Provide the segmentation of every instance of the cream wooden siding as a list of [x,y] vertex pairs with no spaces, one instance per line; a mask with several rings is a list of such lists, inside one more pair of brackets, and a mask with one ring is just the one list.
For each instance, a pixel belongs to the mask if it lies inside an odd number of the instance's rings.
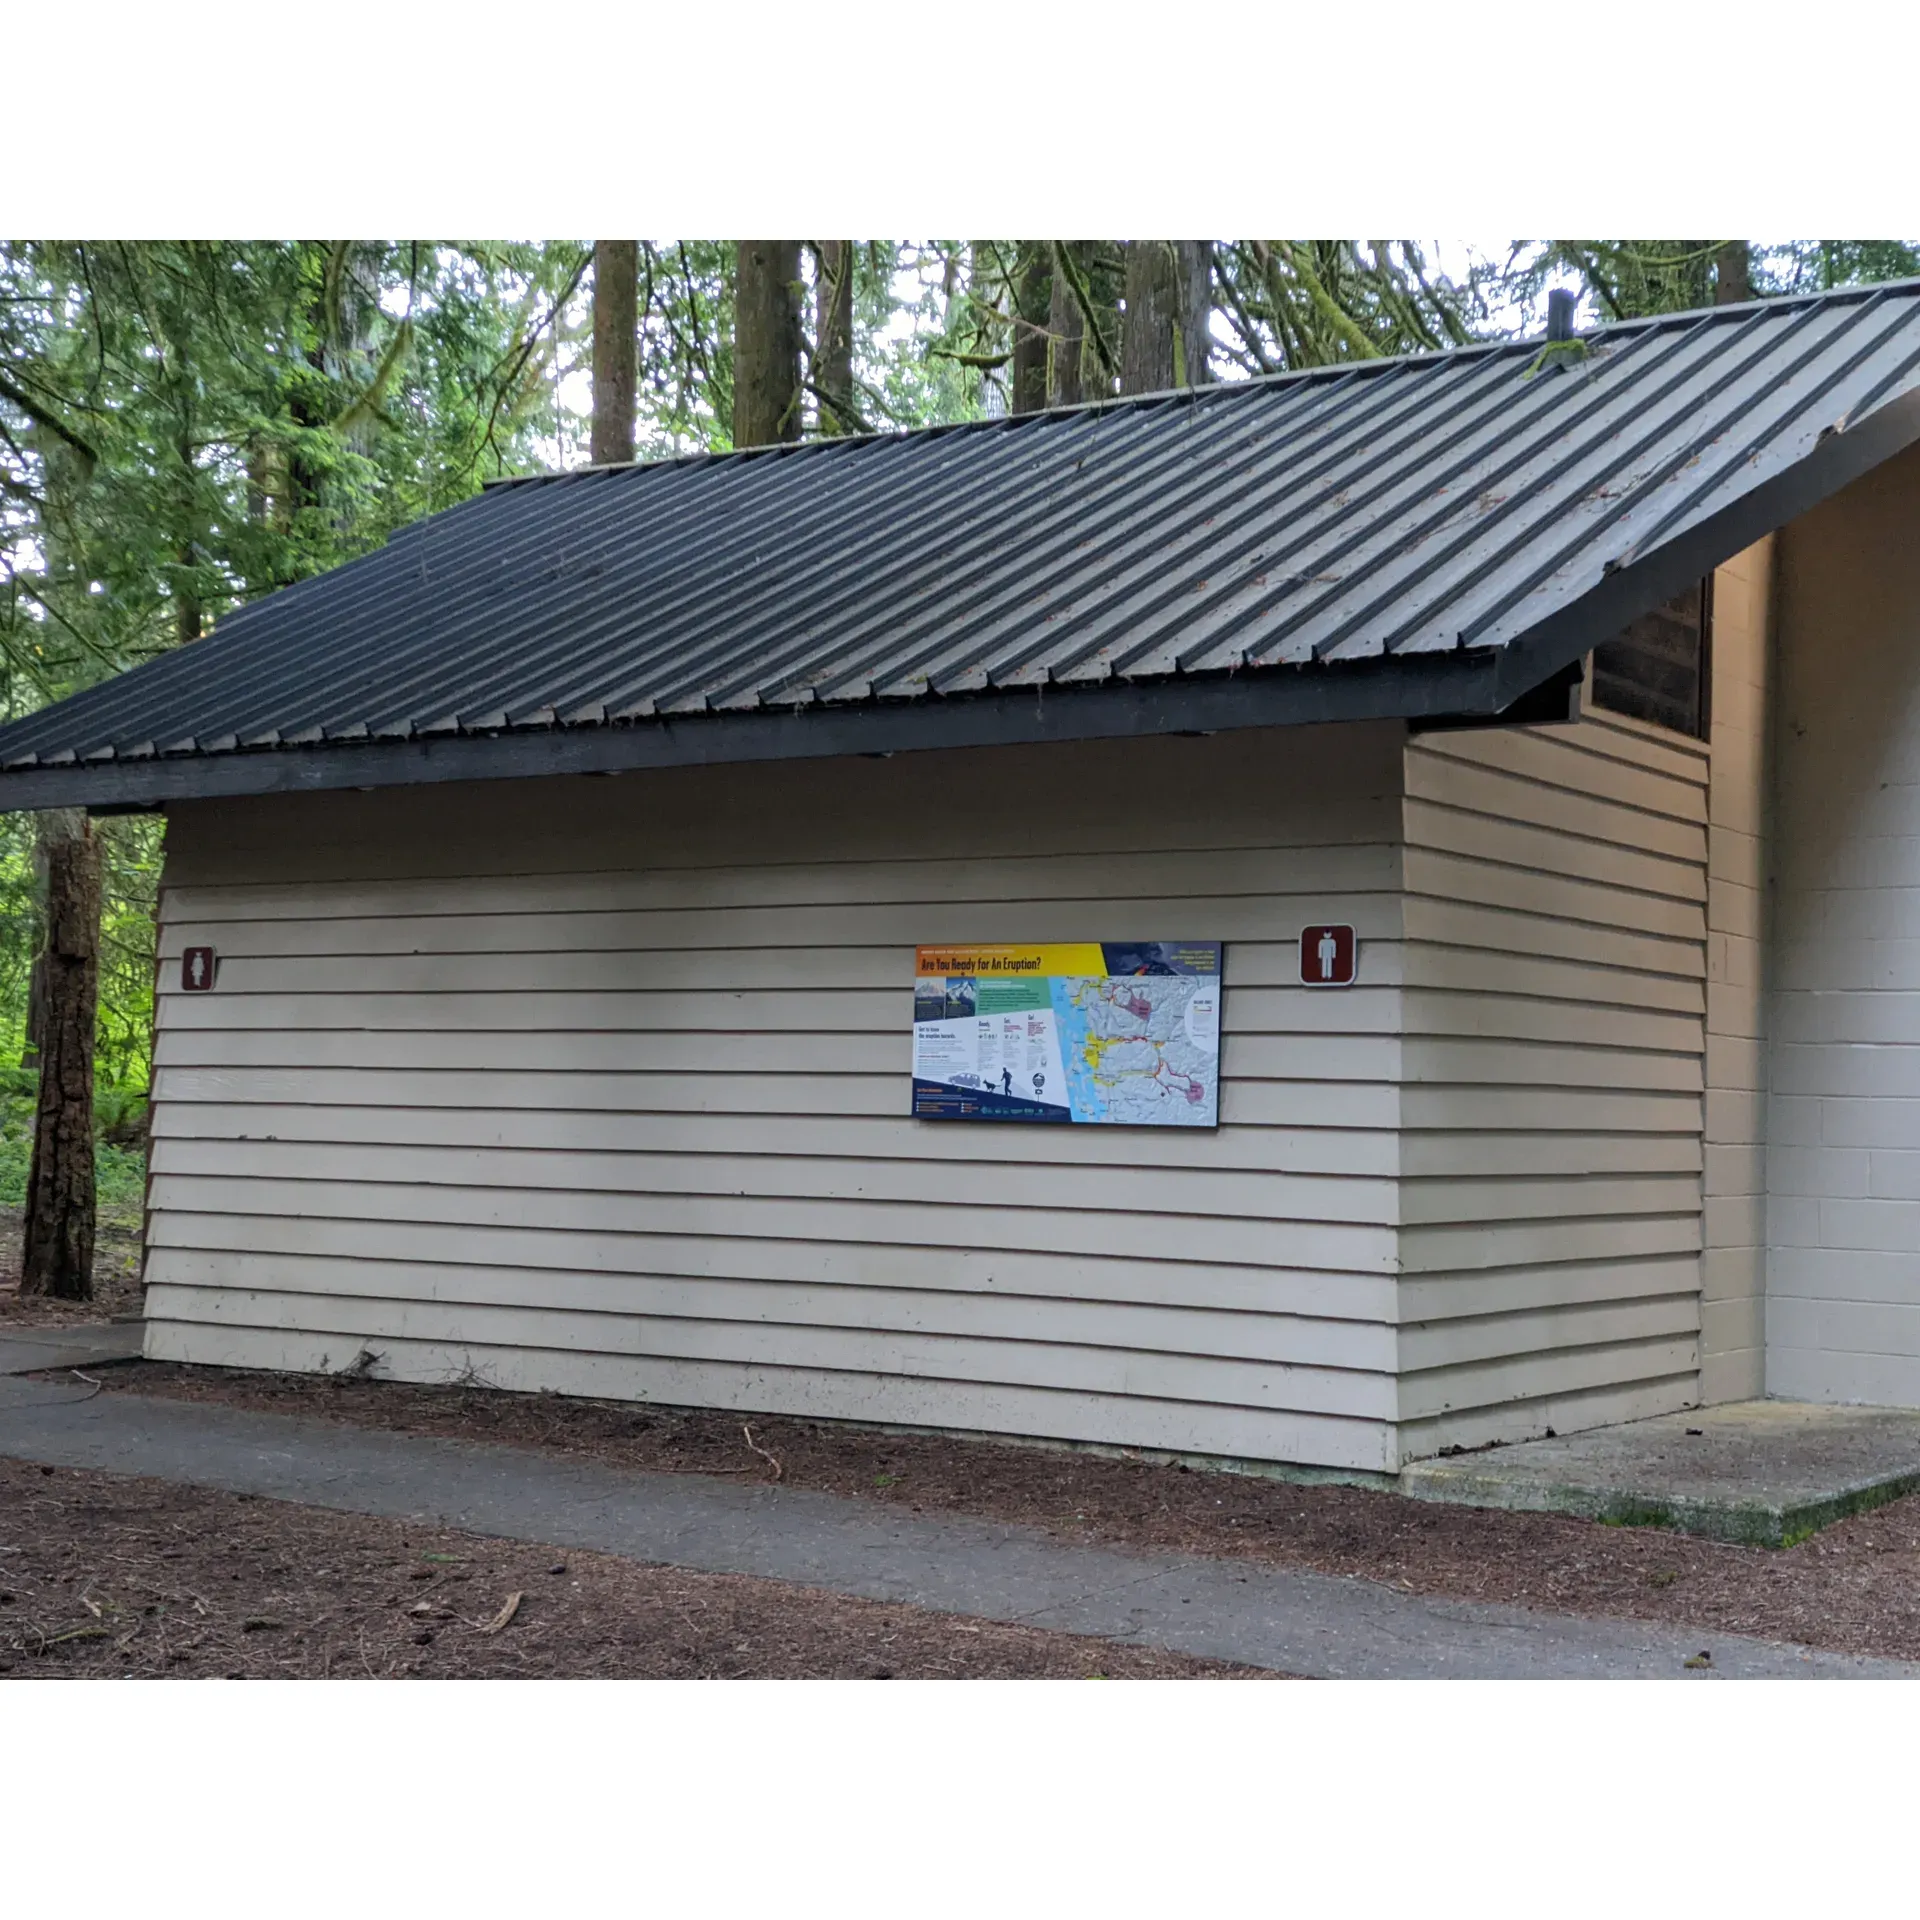
[[1401,1420],[1405,1453],[1600,1424],[1685,1406],[1698,1394],[1707,864],[1705,747],[1631,719],[1599,714],[1569,726],[1415,734],[1406,748]]
[[[1378,1470],[1395,1466],[1401,730],[1387,726],[180,806],[170,818],[157,1055],[148,1352],[160,1358],[299,1369],[344,1367],[366,1347],[393,1375],[909,1423]],[[906,1118],[915,942],[1217,936],[1228,943],[1219,1131],[947,1127]],[[1363,984],[1338,994],[1297,985],[1298,927],[1336,916],[1360,928]],[[216,993],[178,992],[180,949],[207,942],[221,953]],[[1626,1155],[1609,1203],[1653,1213],[1643,1155]],[[1531,1036],[1467,1045],[1533,1056]],[[1650,1178],[1692,1178],[1671,1153]],[[1480,1002],[1433,990],[1422,1009]]]
[[1920,455],[1905,454],[1779,535],[1775,956],[1769,1096],[1767,1386],[1775,1396],[1920,1406],[1920,539]]
[[1757,1397],[1765,1391],[1765,991],[1766,865],[1770,826],[1771,613],[1773,545],[1769,539],[1717,570],[1714,590],[1708,882],[1707,1070],[1703,1228],[1701,1395],[1708,1404]]

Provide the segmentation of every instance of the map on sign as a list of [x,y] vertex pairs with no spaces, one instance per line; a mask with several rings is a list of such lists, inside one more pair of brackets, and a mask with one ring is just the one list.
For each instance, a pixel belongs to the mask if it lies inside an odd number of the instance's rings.
[[1166,942],[919,948],[916,968],[912,1113],[916,1118],[1213,1127],[1218,1124],[1221,942]]

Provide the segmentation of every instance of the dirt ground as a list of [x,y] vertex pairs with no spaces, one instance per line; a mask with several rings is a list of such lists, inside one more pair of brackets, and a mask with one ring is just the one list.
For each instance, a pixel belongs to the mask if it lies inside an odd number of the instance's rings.
[[874,1433],[778,1418],[751,1421],[753,1450],[736,1415],[344,1378],[258,1374],[136,1363],[102,1372],[113,1387],[429,1434],[548,1449],[628,1468],[774,1478],[771,1455],[783,1483],[930,1511],[958,1512],[1039,1527],[1062,1539],[1318,1568],[1427,1593],[1578,1615],[1626,1617],[1891,1657],[1920,1659],[1920,1495],[1846,1522],[1785,1551],[1727,1546],[1655,1529],[1621,1529],[1553,1515],[1509,1514],[1418,1502],[1387,1493],[1208,1472],[980,1440]]
[[1162,1678],[1271,1676],[1155,1650],[881,1604],[753,1578],[707,1575],[118,1476],[0,1460],[0,1677],[453,1678]]
[[9,1326],[57,1326],[139,1315],[142,1310],[142,1290],[139,1282],[140,1234],[103,1225],[97,1233],[93,1274],[95,1297],[92,1301],[73,1303],[42,1298],[23,1298],[19,1291],[22,1220],[17,1209],[0,1209],[0,1334]]

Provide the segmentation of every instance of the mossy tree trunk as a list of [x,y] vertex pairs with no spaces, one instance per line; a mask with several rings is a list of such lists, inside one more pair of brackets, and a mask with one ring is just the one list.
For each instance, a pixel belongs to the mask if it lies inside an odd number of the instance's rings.
[[1074,275],[1079,263],[1073,251],[1077,242],[1055,241],[1051,252],[1047,351],[1047,403],[1052,406],[1078,405],[1084,397],[1082,373],[1085,321],[1080,299],[1076,297]]
[[594,243],[592,323],[592,370],[593,390],[590,459],[595,466],[630,463],[634,459],[637,358],[638,241],[631,240],[601,240]]
[[1049,400],[1049,318],[1053,285],[1051,248],[1048,242],[1019,242],[1014,272],[1011,412],[1017,415],[1043,410]]
[[854,399],[853,348],[855,241],[842,240],[815,242],[816,278],[815,325],[812,380],[820,433],[832,436],[862,431],[862,417]]
[[1729,241],[1721,244],[1715,255],[1714,304],[1721,305],[1745,303],[1752,298],[1750,244],[1745,241]]
[[736,243],[733,442],[737,448],[765,446],[801,438],[800,241],[761,240]]
[[1131,241],[1126,246],[1125,293],[1126,315],[1121,358],[1121,390],[1132,395],[1203,385],[1209,377],[1211,301],[1211,246],[1206,241]]
[[91,1299],[96,1207],[93,1126],[94,1051],[102,893],[101,843],[83,814],[70,809],[41,814],[37,830],[46,870],[46,937],[42,957],[43,998],[39,1055],[39,1084],[24,1228],[21,1287],[23,1294],[78,1300]]

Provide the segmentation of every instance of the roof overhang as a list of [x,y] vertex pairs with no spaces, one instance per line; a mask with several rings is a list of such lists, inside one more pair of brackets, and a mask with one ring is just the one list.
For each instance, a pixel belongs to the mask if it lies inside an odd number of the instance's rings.
[[1510,648],[1470,655],[1434,655],[1062,689],[1039,688],[954,698],[663,717],[629,723],[176,756],[0,772],[0,812],[81,805],[103,811],[144,810],[181,800],[567,775],[603,775],[648,769],[1217,732],[1244,728],[1500,714],[1540,679]]
[[644,769],[1216,732],[1233,729],[1390,720],[1533,721],[1540,713],[1524,696],[1561,676],[1588,651],[1711,570],[1920,441],[1920,386],[1853,418],[1840,414],[1806,452],[1657,546],[1620,552],[1586,593],[1543,606],[1542,617],[1497,646],[1458,651],[1384,652],[1360,659],[971,693],[671,714],[627,721],[77,760],[0,769],[0,812],[83,805],[103,812],[150,809],[185,800],[563,775],[611,774]]

